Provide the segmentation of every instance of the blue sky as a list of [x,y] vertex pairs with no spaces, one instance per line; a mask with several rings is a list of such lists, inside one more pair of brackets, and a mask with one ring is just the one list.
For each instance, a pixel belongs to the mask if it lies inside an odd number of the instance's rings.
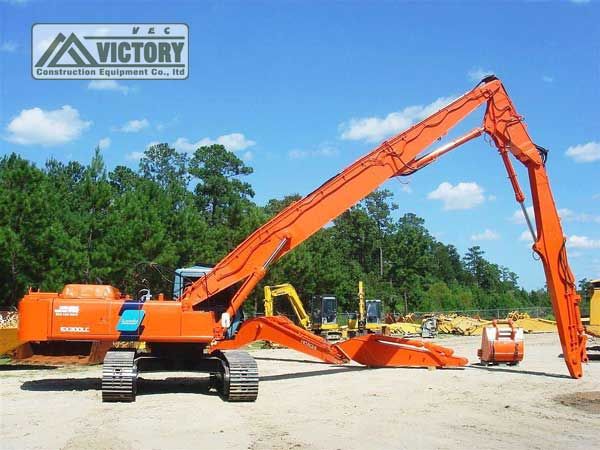
[[[548,169],[569,242],[570,260],[577,279],[600,277],[600,95],[600,2],[403,3],[399,2],[183,2],[99,1],[78,2],[0,0],[0,154],[15,152],[41,165],[49,156],[88,162],[95,146],[100,143],[109,168],[121,163],[136,168],[136,158],[151,142],[168,142],[185,151],[197,143],[224,142],[256,169],[251,178],[258,204],[291,192],[305,194],[388,137],[419,118],[445,98],[457,96],[473,87],[484,72],[494,72],[502,79],[535,142],[550,149]],[[409,179],[391,180],[384,186],[392,191],[400,213],[413,212],[425,218],[429,230],[443,242],[455,244],[462,253],[471,245],[481,245],[491,260],[515,270],[525,288],[543,287],[544,279],[540,263],[532,258],[529,244],[522,236],[526,226],[514,214],[518,208],[497,153],[481,138],[459,149]],[[184,81],[128,81],[93,83],[86,81],[41,81],[31,79],[30,26],[37,22],[186,22],[190,29],[190,77]],[[481,122],[481,110],[456,131],[465,131]],[[520,170],[522,184],[528,184],[524,172]]]

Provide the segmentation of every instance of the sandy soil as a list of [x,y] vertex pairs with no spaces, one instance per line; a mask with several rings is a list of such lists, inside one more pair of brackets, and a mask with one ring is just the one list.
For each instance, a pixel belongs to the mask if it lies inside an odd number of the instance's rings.
[[[5,366],[0,375],[0,448],[5,449],[249,449],[391,449],[522,448],[543,449],[558,448],[583,449],[600,448],[600,361],[587,364],[583,380],[570,380],[562,360],[557,335],[526,336],[526,360],[518,367],[485,368],[473,365],[461,370],[389,369],[371,370],[352,365],[337,367],[307,360],[303,355],[286,349],[252,351],[259,364],[261,379],[259,399],[255,404],[228,404],[206,390],[206,381],[191,374],[145,374],[137,400],[134,404],[101,404],[99,387],[100,366],[26,370]],[[441,340],[474,362],[479,337],[454,337]]]

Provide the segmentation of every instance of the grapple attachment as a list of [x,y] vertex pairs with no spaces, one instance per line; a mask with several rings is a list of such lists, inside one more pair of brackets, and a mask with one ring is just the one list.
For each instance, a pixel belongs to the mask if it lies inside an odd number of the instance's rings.
[[370,334],[350,339],[333,346],[340,349],[348,358],[366,366],[373,367],[464,367],[468,362],[467,358],[453,356],[454,350],[427,342],[411,339],[391,337],[377,334]]

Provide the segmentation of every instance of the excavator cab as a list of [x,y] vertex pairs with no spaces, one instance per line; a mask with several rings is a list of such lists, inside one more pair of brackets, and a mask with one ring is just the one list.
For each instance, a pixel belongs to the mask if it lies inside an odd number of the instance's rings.
[[311,316],[314,324],[328,325],[329,324],[337,324],[337,298],[332,295],[315,295],[312,297],[311,308]]
[[190,285],[203,276],[210,272],[212,268],[210,267],[199,265],[189,267],[176,269],[173,285],[173,300],[179,299],[186,287]]
[[311,300],[311,315],[313,332],[325,338],[329,341],[337,341],[342,339],[342,327],[339,326],[337,322],[337,298],[332,295],[327,294],[323,295],[314,295]]
[[371,300],[366,300],[366,320],[367,324],[382,324],[382,301],[378,299],[373,299]]

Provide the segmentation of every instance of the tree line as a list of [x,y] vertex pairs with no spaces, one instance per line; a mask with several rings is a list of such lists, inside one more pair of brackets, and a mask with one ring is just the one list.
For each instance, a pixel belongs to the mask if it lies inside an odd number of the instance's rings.
[[[0,158],[0,305],[2,309],[13,308],[30,286],[36,289],[59,292],[66,283],[106,283],[134,295],[141,288],[151,286],[154,292],[171,293],[174,268],[200,264],[215,264],[255,229],[292,202],[300,198],[297,194],[270,200],[263,207],[255,204],[253,187],[244,179],[254,171],[233,153],[218,145],[200,147],[192,154],[180,153],[166,144],[157,144],[146,150],[136,171],[122,165],[108,171],[98,148],[87,166],[75,161],[64,163],[50,158],[41,168],[14,153]],[[546,290],[527,291],[519,286],[517,275],[509,269],[488,261],[481,247],[473,246],[462,256],[454,246],[445,244],[430,234],[423,219],[410,212],[394,219],[395,205],[388,190],[378,190],[340,216],[274,265],[245,306],[250,311],[262,310],[262,285],[292,282],[305,302],[314,294],[336,294],[342,311],[355,311],[358,280],[365,281],[368,298],[382,299],[388,311],[429,311],[549,306]]]

